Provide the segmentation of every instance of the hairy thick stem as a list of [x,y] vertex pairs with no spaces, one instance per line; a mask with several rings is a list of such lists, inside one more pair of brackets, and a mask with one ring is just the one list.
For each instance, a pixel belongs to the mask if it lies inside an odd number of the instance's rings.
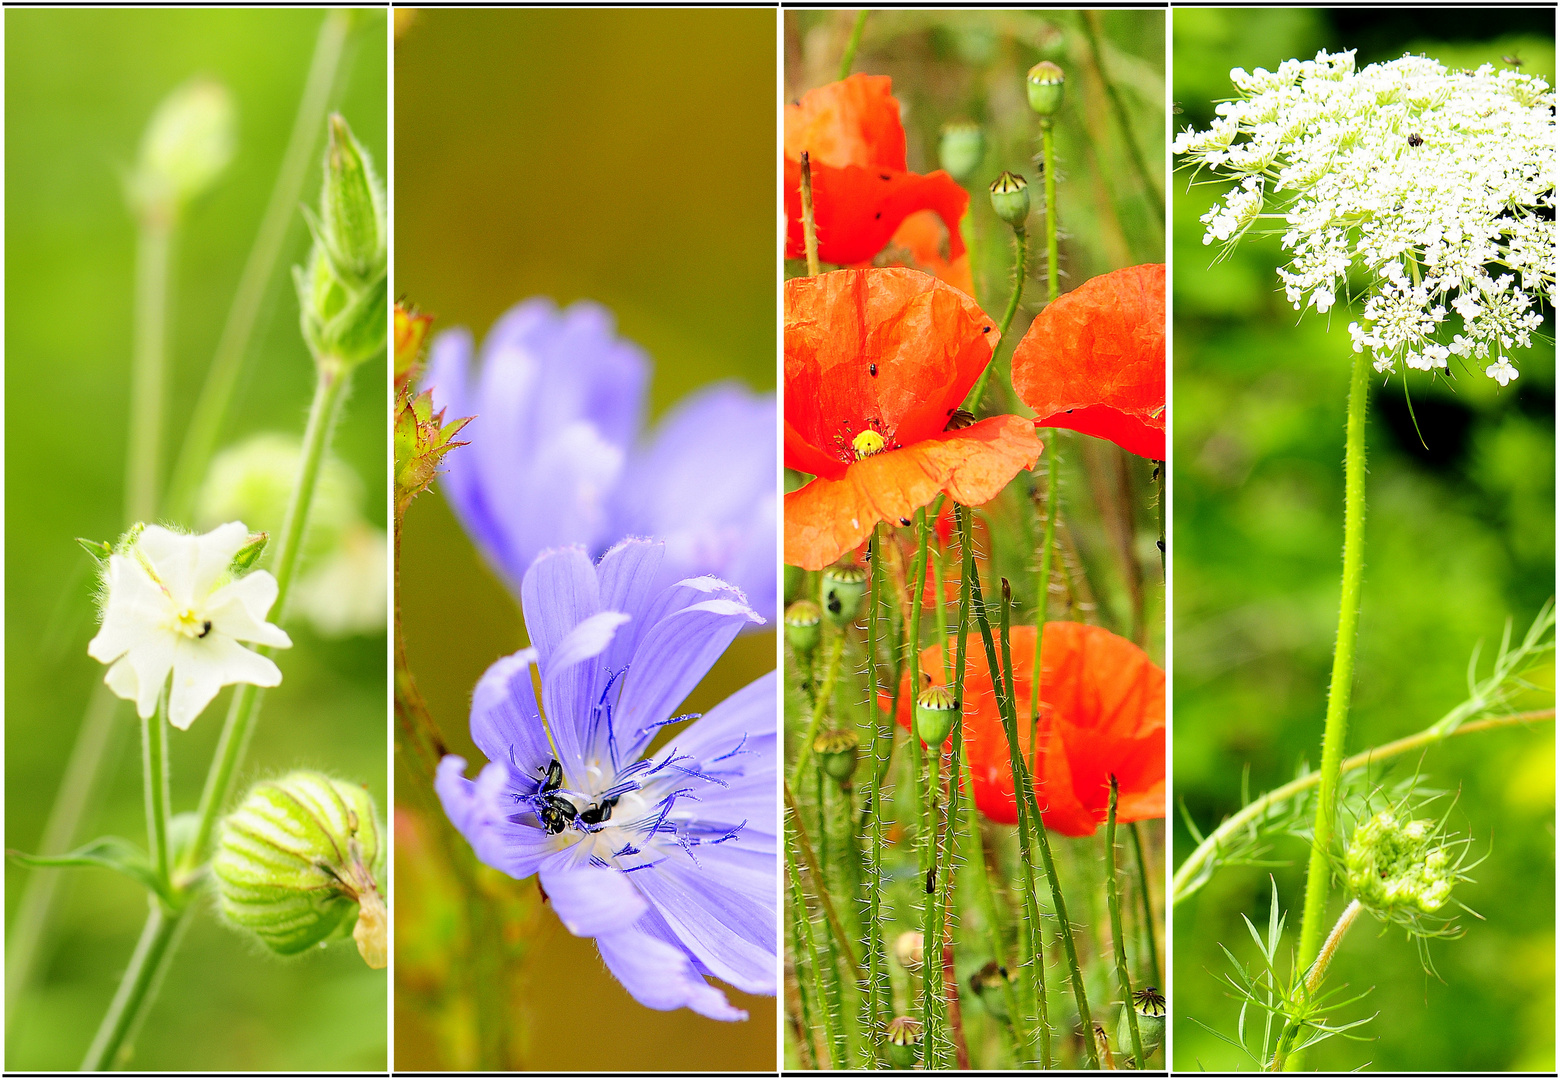
[[1105,885],[1117,979],[1128,1024],[1136,1069],[1145,1069],[1145,1059],[1133,995],[1133,988],[1127,962],[1120,906],[1120,891],[1117,876],[1117,859],[1116,840],[1119,791],[1116,777],[1111,774],[1109,802],[1105,834]]
[[1001,347],[1017,311],[1025,285],[1027,260],[1027,232],[1021,225],[1013,227],[1014,241],[1013,284],[1007,306],[997,328],[998,340],[991,357],[965,401],[965,408],[975,413],[979,410],[990,376],[997,363],[997,352]]

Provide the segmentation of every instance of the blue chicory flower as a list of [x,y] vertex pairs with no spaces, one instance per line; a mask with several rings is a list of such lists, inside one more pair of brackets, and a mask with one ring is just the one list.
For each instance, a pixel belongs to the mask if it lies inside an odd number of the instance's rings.
[[693,576],[715,575],[739,588],[762,617],[774,620],[777,579],[776,406],[774,394],[758,395],[734,383],[717,384],[689,396],[646,438],[641,438],[650,361],[636,346],[616,336],[611,314],[598,305],[581,301],[561,311],[546,298],[533,298],[509,310],[489,331],[476,364],[472,335],[460,328],[435,338],[426,382],[449,416],[476,416],[464,435],[471,445],[450,459],[442,490],[467,531],[513,589],[541,551],[576,543],[597,557],[622,538],[645,535],[667,542],[661,585]]
[[[466,761],[451,755],[440,764],[435,787],[451,820],[485,863],[520,879],[535,873],[563,924],[575,935],[594,937],[607,967],[641,1004],[661,1010],[685,1007],[718,1020],[746,1019],[704,976],[712,975],[748,993],[775,994],[777,949],[776,672],[771,672],[734,694],[648,757],[644,755],[658,729],[689,717],[672,715],[745,625],[760,621],[735,588],[713,577],[691,578],[660,588],[664,544],[628,539],[609,550],[597,565],[578,546],[544,552],[521,580],[522,607],[531,646],[493,664],[475,687],[471,716],[471,737],[489,760],[474,783],[465,777]],[[541,700],[534,693],[533,672],[540,676]]]

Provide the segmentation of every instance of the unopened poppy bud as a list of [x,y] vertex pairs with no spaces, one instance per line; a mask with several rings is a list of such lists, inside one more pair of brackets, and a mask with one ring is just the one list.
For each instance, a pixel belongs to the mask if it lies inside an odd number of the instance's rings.
[[310,771],[295,771],[275,780],[257,782],[236,810],[223,820],[220,840],[211,867],[223,916],[232,924],[253,933],[272,951],[289,956],[350,933],[369,967],[386,967],[388,930],[385,906],[378,885],[385,853],[374,803],[365,788]]
[[[1166,1024],[1165,999],[1155,987],[1145,987],[1133,993],[1133,1006],[1137,1016],[1137,1024],[1145,1058],[1153,1055],[1163,1043]],[[1116,1046],[1129,1050],[1133,1047],[1126,1007],[1120,1010],[1116,1034]],[[1144,1064],[1138,1061],[1137,1068],[1142,1069]]]
[[859,753],[859,736],[855,729],[848,728],[820,732],[814,741],[813,748],[824,771],[843,786],[848,784],[857,766]]
[[173,218],[189,201],[208,189],[230,162],[235,152],[236,118],[232,96],[222,84],[199,77],[173,91],[157,108],[142,138],[136,170],[130,182],[130,200],[141,213]]
[[931,686],[919,694],[915,706],[916,732],[927,747],[941,748],[949,736],[958,713],[958,703],[954,694],[947,686]]
[[922,1026],[920,1021],[907,1016],[899,1016],[890,1021],[886,1029],[888,1058],[895,1069],[905,1070],[913,1068],[919,1055],[918,1050],[922,1036]]
[[990,187],[991,204],[998,217],[1015,229],[1023,229],[1029,213],[1030,201],[1026,180],[1022,176],[1005,170]]
[[1459,876],[1459,861],[1435,821],[1426,819],[1400,819],[1392,810],[1381,811],[1355,828],[1344,859],[1349,888],[1364,906],[1386,914],[1394,909],[1433,913],[1445,904]]
[[868,581],[866,569],[856,565],[835,565],[825,570],[823,576],[823,592],[826,612],[831,622],[841,625],[853,622],[860,608],[862,599],[867,589]]
[[924,935],[917,931],[905,931],[896,938],[894,948],[896,959],[905,970],[912,972],[918,971],[922,965],[924,957]]
[[378,280],[385,273],[386,251],[384,195],[370,158],[342,116],[333,113],[328,122],[328,136],[317,233],[337,272],[354,283],[363,284]]
[[1011,1020],[1003,987],[1013,981],[1013,976],[1001,965],[995,961],[990,961],[970,977],[970,987],[989,1013],[995,1018],[1005,1023]]
[[784,617],[786,639],[800,660],[806,661],[811,656],[819,642],[821,634],[821,611],[817,604],[809,600],[799,600],[790,605],[786,610]]
[[984,159],[985,151],[985,142],[983,130],[979,125],[969,121],[952,121],[943,126],[939,148],[940,166],[961,184],[968,182],[975,174]]
[[1029,103],[1032,110],[1048,119],[1058,111],[1062,103],[1065,84],[1065,74],[1059,66],[1050,61],[1040,61],[1029,70],[1026,80],[1026,89]]

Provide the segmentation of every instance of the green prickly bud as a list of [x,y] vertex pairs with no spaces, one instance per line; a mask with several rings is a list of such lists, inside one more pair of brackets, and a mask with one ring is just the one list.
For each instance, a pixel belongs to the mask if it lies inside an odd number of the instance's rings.
[[793,603],[786,609],[784,617],[786,639],[800,660],[805,662],[815,651],[821,636],[821,611],[818,605],[808,600],[801,600]]
[[1010,1017],[1003,985],[1012,983],[1015,977],[996,961],[990,961],[970,977],[970,987],[983,1006],[994,1018],[1004,1023],[1009,1022]]
[[1064,96],[1065,74],[1058,65],[1050,61],[1040,61],[1029,70],[1026,80],[1026,91],[1031,109],[1048,120],[1059,110]]
[[861,566],[851,564],[831,566],[823,572],[823,584],[824,608],[830,621],[836,625],[853,623],[860,608],[862,599],[867,590],[868,579],[866,570]]
[[939,149],[940,166],[961,184],[968,182],[975,174],[985,156],[985,142],[983,130],[979,125],[969,121],[951,121],[942,128]]
[[843,786],[847,786],[857,766],[859,754],[859,735],[853,728],[819,732],[814,741],[813,748],[825,773]]
[[388,934],[385,905],[377,883],[383,871],[385,849],[373,799],[361,785],[346,783],[317,772],[302,770],[255,784],[235,811],[223,820],[219,843],[211,865],[223,916],[234,925],[251,932],[276,953],[291,955],[350,933],[369,967],[386,967]]
[[951,690],[944,686],[931,686],[918,696],[915,707],[916,733],[927,747],[941,748],[947,740],[959,711],[959,703]]
[[922,1023],[908,1016],[898,1016],[889,1022],[886,1029],[888,1057],[894,1068],[904,1070],[912,1068],[917,1059],[922,1036]]
[[991,206],[999,218],[1015,229],[1022,229],[1026,223],[1030,208],[1030,200],[1026,181],[1022,175],[1004,171],[990,187]]
[[1349,888],[1364,906],[1383,913],[1405,909],[1430,914],[1445,905],[1459,876],[1460,862],[1452,845],[1447,845],[1437,822],[1427,819],[1401,819],[1391,810],[1383,810],[1355,827],[1344,859]]
[[332,114],[328,121],[328,134],[319,218],[315,226],[316,235],[338,274],[349,282],[367,284],[383,276],[386,262],[386,233],[384,195],[370,158],[340,114]]
[[206,191],[232,160],[236,143],[236,112],[231,95],[221,83],[199,77],[179,87],[160,103],[142,137],[136,169],[129,181],[129,199],[138,212],[170,222],[190,200]]

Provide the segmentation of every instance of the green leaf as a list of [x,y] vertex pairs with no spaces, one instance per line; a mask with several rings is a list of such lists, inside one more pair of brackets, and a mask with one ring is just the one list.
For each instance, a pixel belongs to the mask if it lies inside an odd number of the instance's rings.
[[41,868],[99,867],[116,870],[147,888],[172,906],[176,903],[167,883],[161,879],[145,853],[132,842],[120,837],[110,836],[96,839],[71,852],[56,856],[39,856],[8,849],[7,856],[20,865]]

